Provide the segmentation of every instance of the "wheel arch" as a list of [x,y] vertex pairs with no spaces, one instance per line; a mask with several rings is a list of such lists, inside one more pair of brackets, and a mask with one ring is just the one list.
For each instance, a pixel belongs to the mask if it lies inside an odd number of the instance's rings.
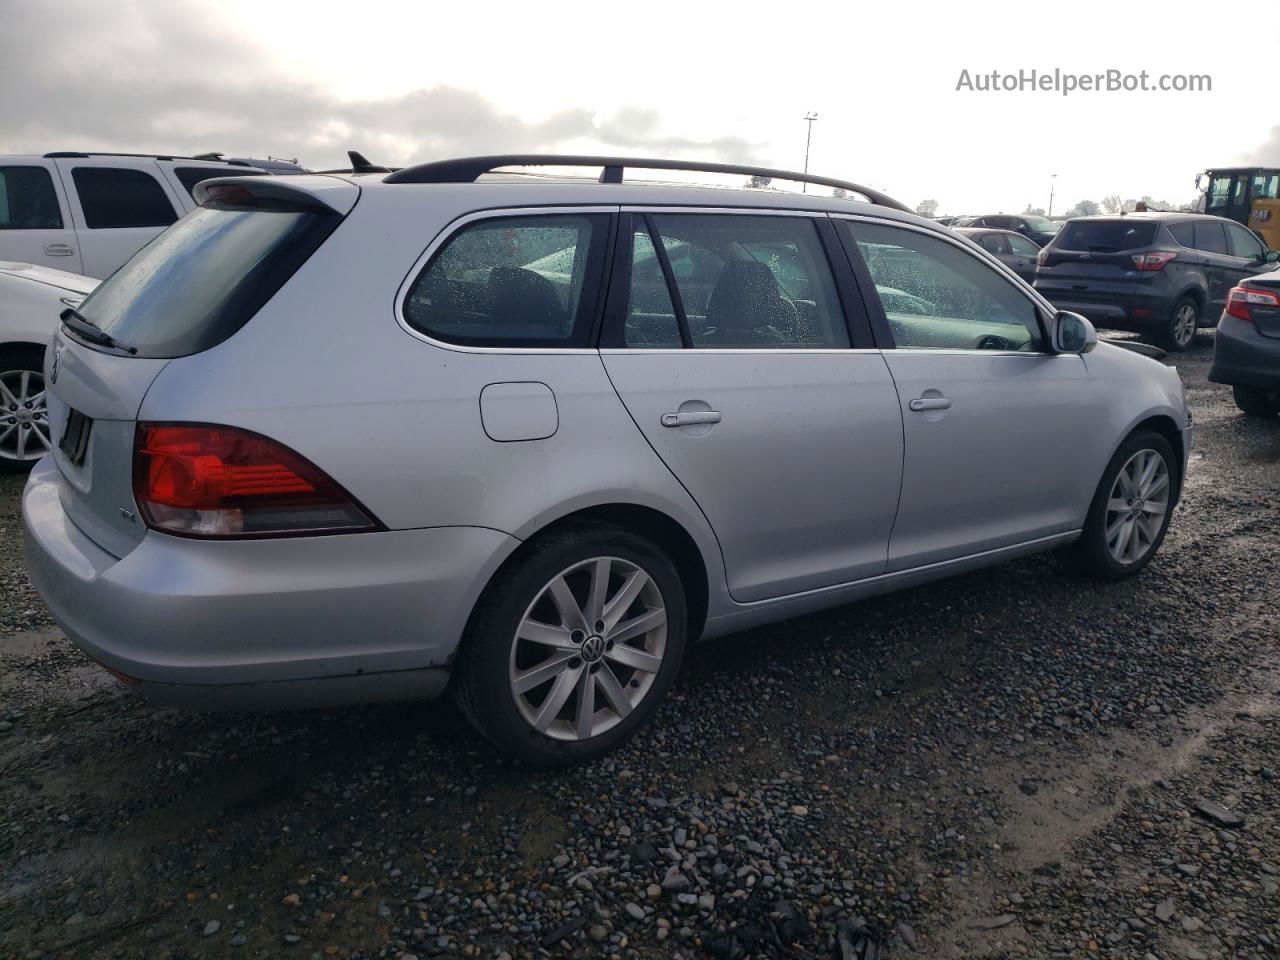
[[1135,434],[1146,429],[1156,433],[1168,441],[1174,453],[1174,494],[1175,504],[1180,498],[1184,479],[1183,474],[1186,453],[1182,430],[1173,416],[1164,413],[1150,414],[1132,425],[1116,446],[1116,451]]
[[675,565],[685,589],[690,642],[697,639],[706,624],[710,599],[710,573],[706,559],[693,534],[680,522],[659,508],[632,502],[605,502],[578,508],[547,519],[531,531],[522,531],[522,541],[493,572],[478,598],[468,619],[468,628],[491,585],[543,539],[570,526],[592,524],[617,526],[652,542],[666,553]]

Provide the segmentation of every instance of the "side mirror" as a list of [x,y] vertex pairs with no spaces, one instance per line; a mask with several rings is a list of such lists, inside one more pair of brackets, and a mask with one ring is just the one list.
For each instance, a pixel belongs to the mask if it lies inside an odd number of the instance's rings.
[[1049,323],[1050,342],[1055,353],[1074,354],[1084,354],[1094,349],[1098,341],[1096,331],[1090,321],[1076,313],[1060,310],[1051,319]]
[[1280,262],[1280,251],[1276,250],[1269,250],[1264,253],[1263,260],[1264,263],[1273,263]]

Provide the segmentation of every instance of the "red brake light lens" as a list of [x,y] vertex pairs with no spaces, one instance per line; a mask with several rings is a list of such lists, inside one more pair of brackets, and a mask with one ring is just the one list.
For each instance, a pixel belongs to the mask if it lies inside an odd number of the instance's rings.
[[1155,252],[1157,253],[1135,254],[1130,256],[1138,271],[1161,271],[1165,265],[1177,257],[1174,252]]
[[1253,323],[1254,321],[1250,311],[1250,306],[1255,305],[1276,308],[1280,308],[1280,295],[1274,292],[1246,287],[1235,287],[1228,293],[1225,314]]
[[353,532],[377,529],[378,525],[354,499],[313,464],[277,442],[251,432],[225,426],[139,423],[136,430],[133,477],[135,499],[146,522],[153,529],[195,537],[242,537]]

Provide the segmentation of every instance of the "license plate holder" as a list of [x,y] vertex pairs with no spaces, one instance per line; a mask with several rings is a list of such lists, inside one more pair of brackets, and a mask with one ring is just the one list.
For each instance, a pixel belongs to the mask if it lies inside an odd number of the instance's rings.
[[70,409],[58,446],[74,467],[82,467],[87,453],[93,420],[76,410]]

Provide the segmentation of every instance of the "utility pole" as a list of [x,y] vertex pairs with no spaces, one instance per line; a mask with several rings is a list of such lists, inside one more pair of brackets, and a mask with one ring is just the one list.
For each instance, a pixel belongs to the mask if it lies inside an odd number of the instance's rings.
[[1057,173],[1051,173],[1051,190],[1046,217],[1051,217],[1052,213]]
[[[803,172],[807,175],[809,166],[809,161],[812,130],[812,123],[818,119],[817,113],[811,111],[805,115],[803,119],[807,122],[807,128],[806,143]],[[802,182],[802,193],[807,193],[807,182]]]

